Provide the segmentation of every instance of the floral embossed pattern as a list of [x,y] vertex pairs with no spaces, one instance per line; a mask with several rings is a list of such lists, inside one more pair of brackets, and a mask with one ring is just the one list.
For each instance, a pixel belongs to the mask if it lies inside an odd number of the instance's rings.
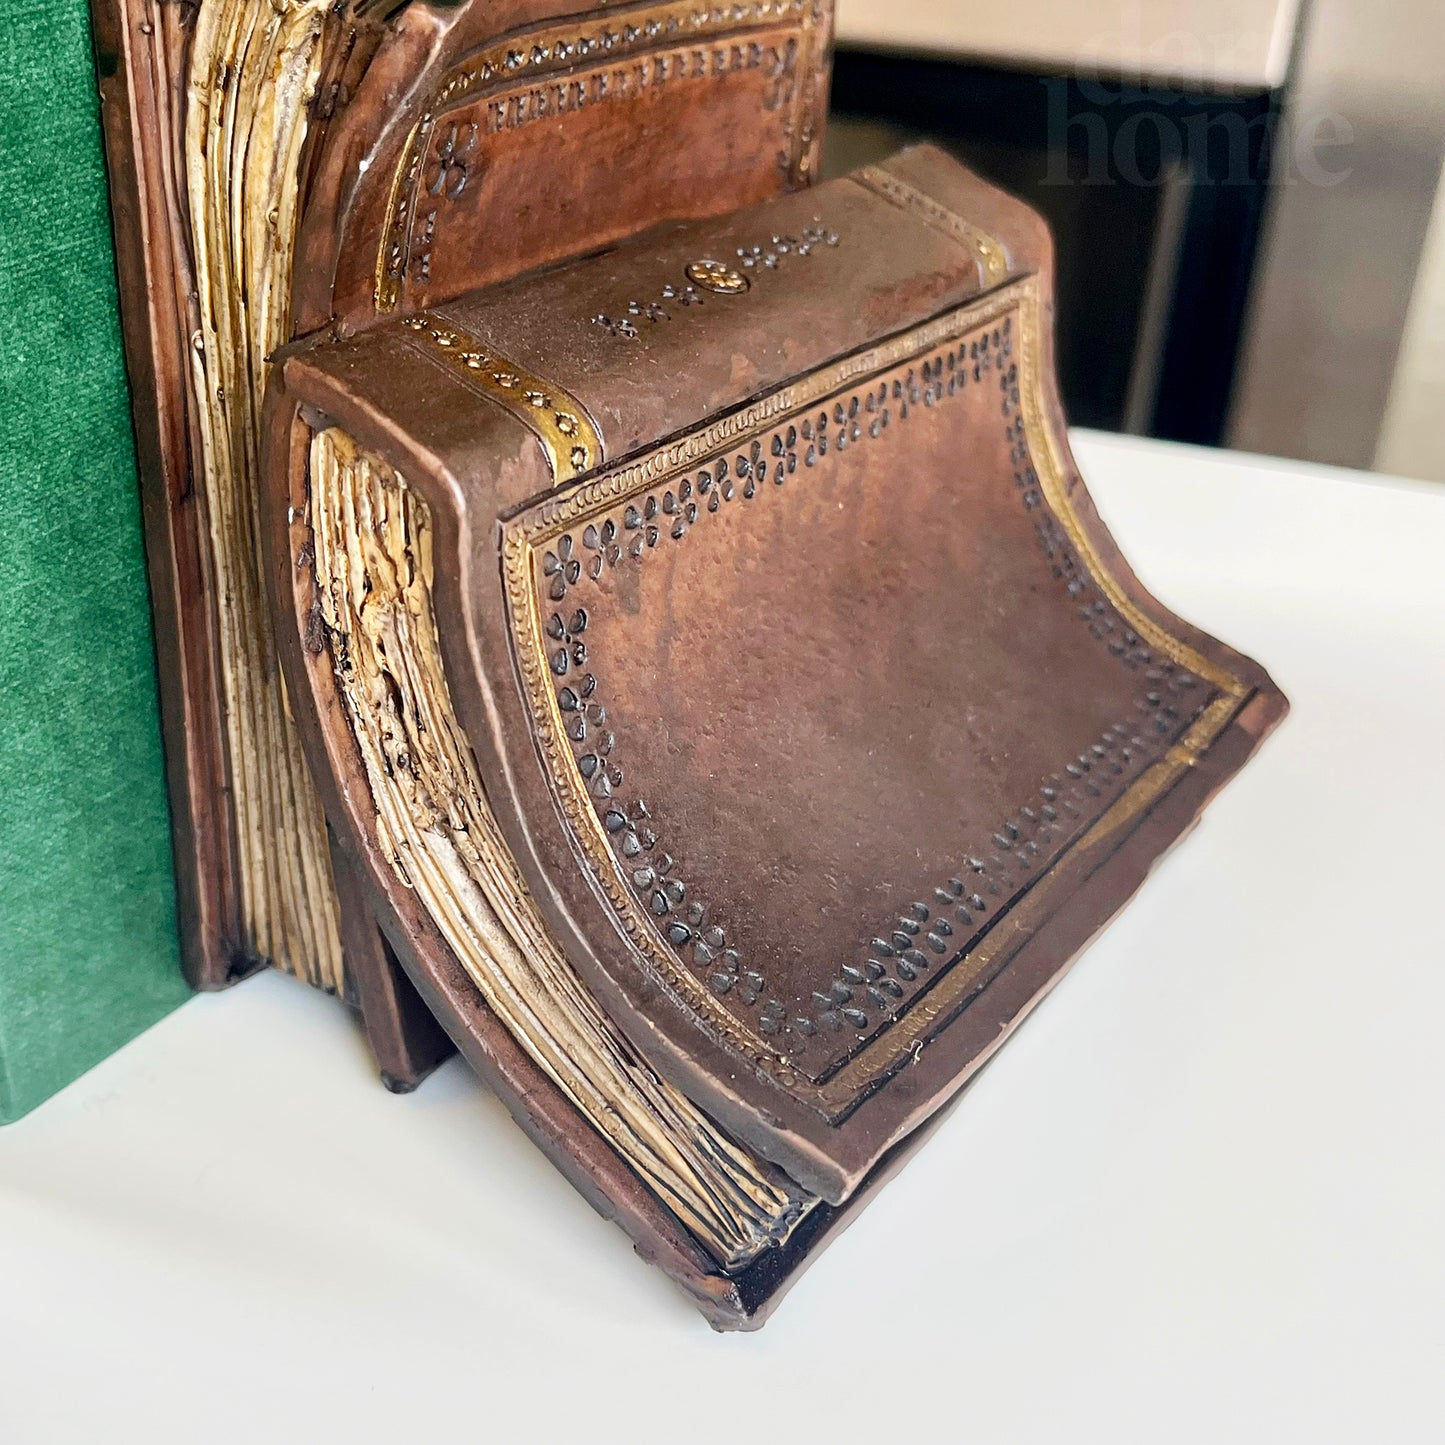
[[596,314],[591,322],[609,335],[630,342],[642,337],[644,326],[665,323],[704,304],[708,296],[737,297],[751,289],[751,275],[779,270],[788,260],[804,260],[820,248],[838,246],[839,235],[816,219],[796,234],[773,234],[766,243],[735,247],[735,257],[728,262],[705,258],[683,267],[683,277],[677,283],[667,282],[655,300],[631,300],[622,315]]
[[[824,1078],[903,1012],[979,940],[1099,810],[1162,753],[1210,699],[1211,689],[1192,673],[1151,648],[1110,604],[1046,503],[1029,449],[1021,404],[1013,320],[1006,315],[996,325],[782,421],[697,467],[555,536],[540,557],[550,672],[565,733],[621,874],[675,956],[720,1002],[744,1013],[753,1028],[803,1073]],[[996,398],[1019,504],[1033,520],[1039,559],[1089,635],[1139,682],[1133,708],[1050,774],[921,897],[907,897],[801,1006],[742,953],[709,897],[708,881],[673,854],[627,770],[627,743],[609,724],[604,680],[595,671],[587,644],[589,590],[609,571],[642,564],[654,549],[679,544],[725,508],[760,506],[779,488],[808,485],[808,473],[832,454],[866,446],[917,416],[980,387]]]
[[485,138],[535,124],[554,125],[577,112],[620,103],[668,87],[709,85],[749,72],[765,80],[764,108],[786,116],[778,167],[794,185],[806,181],[811,170],[814,85],[800,82],[799,61],[804,41],[824,20],[817,0],[753,0],[727,5],[696,4],[688,0],[665,0],[651,7],[601,8],[503,39],[457,61],[431,96],[396,168],[377,262],[375,300],[380,312],[396,308],[405,281],[428,286],[445,212],[457,206],[475,176],[484,172]]

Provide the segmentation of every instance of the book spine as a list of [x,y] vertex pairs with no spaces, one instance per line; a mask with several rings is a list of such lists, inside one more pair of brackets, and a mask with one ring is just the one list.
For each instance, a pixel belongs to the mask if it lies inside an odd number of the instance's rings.
[[7,339],[0,351],[0,437],[5,515],[0,534],[0,943],[0,1124],[20,1116],[181,1002],[187,995],[178,964],[172,867],[132,435],[119,331],[113,254],[85,0],[51,0],[12,19],[12,45],[0,67],[0,303]]

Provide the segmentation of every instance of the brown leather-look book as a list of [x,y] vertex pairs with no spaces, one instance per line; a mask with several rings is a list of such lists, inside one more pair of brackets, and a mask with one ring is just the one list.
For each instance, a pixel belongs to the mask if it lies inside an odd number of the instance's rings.
[[725,1329],[758,1325],[799,1270],[900,1161],[1285,712],[1284,700],[1259,666],[1170,614],[1140,586],[1097,517],[1070,457],[1053,377],[1050,240],[1035,215],[923,147],[843,179],[708,219],[667,223],[579,260],[283,351],[271,377],[261,469],[263,545],[287,692],[358,917],[375,920],[427,1007],[558,1165]]
[[421,1075],[436,1054],[389,1013],[416,1014],[412,1000],[370,999],[348,958],[377,945],[350,926],[340,903],[351,881],[335,875],[324,819],[279,688],[269,616],[261,599],[255,534],[262,401],[273,350],[300,336],[345,334],[626,236],[662,220],[723,212],[811,182],[817,169],[828,76],[831,0],[751,0],[720,6],[693,0],[579,4],[572,0],[91,0],[154,603],[185,971],[196,987],[219,988],[271,963],[362,1006],[385,1073],[403,1086]]
[[933,1127],[958,1092],[1285,711],[1261,669],[1171,615],[1143,591],[1098,521],[1070,459],[1053,379],[1050,242],[1036,217],[930,149],[815,187],[828,75],[831,0],[566,4],[563,0],[92,0],[143,488],[186,967],[193,984],[218,988],[272,962],[357,1006],[386,1082],[408,1089],[458,1045],[567,1176],[723,1328],[756,1327],[805,1264]]

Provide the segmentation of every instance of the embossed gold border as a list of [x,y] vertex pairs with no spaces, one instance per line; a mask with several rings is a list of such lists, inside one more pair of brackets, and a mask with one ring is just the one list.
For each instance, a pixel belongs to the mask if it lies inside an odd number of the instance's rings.
[[882,167],[869,166],[852,173],[849,179],[897,207],[915,213],[928,224],[944,232],[972,252],[979,267],[981,286],[991,287],[1005,280],[1009,271],[1009,260],[1004,247],[999,241],[940,203]]
[[587,409],[574,395],[550,381],[531,372],[464,327],[443,308],[410,316],[401,323],[403,341],[412,349],[478,395],[502,407],[534,433],[556,483],[567,482],[601,464],[605,458],[601,437]]
[[[1071,502],[1062,448],[1049,423],[1041,373],[1041,299],[1037,277],[1025,277],[962,308],[823,368],[637,459],[561,490],[504,524],[501,555],[516,659],[545,760],[567,825],[587,856],[599,885],[653,978],[714,1035],[795,1096],[834,1119],[848,1110],[866,1087],[887,1073],[942,1019],[950,1015],[1032,926],[1042,920],[1050,905],[1050,879],[1076,851],[1128,826],[1187,772],[1232,720],[1250,693],[1247,685],[1145,615],[1110,572]],[[719,451],[804,411],[865,377],[873,377],[1011,314],[1018,317],[1022,414],[1028,447],[1045,499],[1087,568],[1117,611],[1150,646],[1214,686],[1219,694],[1164,757],[1146,769],[1105,813],[1041,875],[1018,904],[1005,913],[971,952],[956,962],[888,1028],[820,1085],[804,1077],[768,1043],[725,1010],[673,954],[628,888],[565,735],[547,664],[541,600],[535,582],[535,556],[560,534],[638,496]]]
[[814,0],[757,0],[711,5],[695,0],[671,0],[667,3],[596,10],[521,30],[466,55],[446,71],[419,120],[410,129],[391,182],[375,269],[374,304],[379,313],[396,310],[408,261],[415,195],[425,154],[436,126],[448,113],[481,96],[530,86],[557,76],[587,73],[658,51],[741,36],[791,22],[798,43],[789,174],[796,185],[809,180],[809,155],[816,127],[817,86],[811,71],[815,36],[827,11]]

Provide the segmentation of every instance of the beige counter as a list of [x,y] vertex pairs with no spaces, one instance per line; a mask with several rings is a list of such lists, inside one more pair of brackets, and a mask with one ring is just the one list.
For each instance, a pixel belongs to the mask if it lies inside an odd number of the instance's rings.
[[1081,0],[1009,0],[1005,3],[979,3],[975,0],[838,0],[838,37],[844,43],[982,59],[1037,68],[1074,70],[1085,65],[1112,74],[1172,77],[1206,89],[1275,87],[1284,80],[1300,0]]

